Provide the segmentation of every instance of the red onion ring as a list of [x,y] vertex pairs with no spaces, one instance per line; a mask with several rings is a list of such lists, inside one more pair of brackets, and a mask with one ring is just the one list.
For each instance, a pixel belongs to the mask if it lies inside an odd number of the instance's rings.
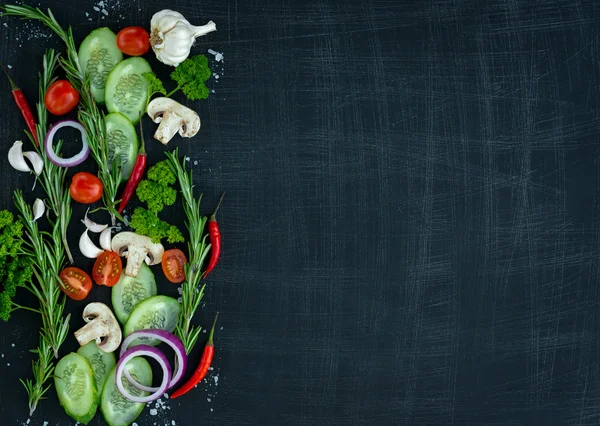
[[[121,357],[117,365],[116,376],[116,384],[119,391],[125,398],[133,402],[140,403],[144,403],[153,401],[161,397],[166,391],[171,378],[171,368],[169,363],[164,354],[159,350],[153,347],[146,345],[138,345],[126,351]],[[147,356],[156,359],[163,371],[163,378],[161,384],[156,392],[144,397],[138,397],[131,395],[122,383],[122,378],[127,362],[136,356]]]
[[[135,331],[125,338],[122,343],[120,356],[122,357],[124,353],[133,340],[140,337],[144,338],[153,338],[169,345],[175,351],[175,372],[170,383],[169,382],[168,388],[174,387],[182,377],[186,370],[187,364],[187,355],[183,344],[179,338],[172,333],[164,330],[152,329]],[[160,388],[154,387],[148,387],[141,384],[134,379],[126,369],[124,373],[129,382],[137,388],[144,391],[151,392],[155,392]]]
[[[87,139],[87,133],[81,123],[73,120],[64,120],[52,126],[46,136],[44,146],[46,154],[51,162],[56,165],[62,167],[70,167],[78,165],[85,161],[88,157],[90,153],[89,145]],[[57,131],[64,127],[71,127],[80,131],[82,136],[82,150],[74,156],[66,159],[58,156],[54,151],[52,144]]]

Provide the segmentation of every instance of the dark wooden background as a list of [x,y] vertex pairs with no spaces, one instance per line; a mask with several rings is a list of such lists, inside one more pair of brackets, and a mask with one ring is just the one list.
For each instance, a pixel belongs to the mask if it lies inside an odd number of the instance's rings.
[[[211,48],[226,55],[210,85],[216,92],[208,101],[193,104],[200,112],[204,126],[193,141],[173,140],[167,148],[179,147],[194,163],[196,190],[205,194],[204,211],[209,213],[222,189],[228,194],[220,213],[224,245],[221,263],[211,278],[197,322],[208,326],[217,309],[221,314],[216,340],[216,357],[211,375],[192,395],[169,403],[154,417],[146,408],[138,425],[336,425],[597,425],[600,421],[599,206],[599,3],[579,0],[403,1],[177,0],[173,2],[111,0],[43,1],[63,24],[72,24],[78,42],[96,26],[148,25],[153,13],[168,6],[181,12],[195,24],[214,19],[219,31],[198,41],[195,54]],[[31,313],[16,313],[8,324],[0,324],[0,413],[2,425],[21,425],[27,421],[26,394],[17,379],[30,377],[31,348],[36,345],[39,320]],[[63,47],[40,26],[2,17],[0,55],[31,101],[36,97],[37,72],[45,47]],[[0,80],[1,141],[5,153],[24,126],[13,105],[7,82]],[[11,191],[30,188],[33,180],[11,170],[4,154],[0,163],[1,208],[12,208]],[[51,391],[29,424],[71,425]],[[80,326],[83,303],[68,303],[73,331]],[[83,226],[77,222],[84,209],[77,207],[71,227],[74,249]],[[162,159],[163,146],[147,139],[151,161]],[[109,290],[95,287],[92,298],[108,301]],[[174,286],[161,281],[159,292],[176,295]],[[72,336],[64,346],[64,354],[78,347]],[[167,68],[155,66],[160,77],[167,78]],[[103,424],[99,414],[91,424]],[[77,264],[91,266],[79,256]]]

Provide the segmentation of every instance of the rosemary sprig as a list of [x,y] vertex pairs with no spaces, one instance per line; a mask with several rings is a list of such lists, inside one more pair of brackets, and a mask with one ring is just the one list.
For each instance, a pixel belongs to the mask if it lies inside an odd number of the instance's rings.
[[65,302],[65,296],[61,292],[59,285],[59,273],[65,263],[64,248],[61,237],[61,218],[57,217],[55,221],[48,218],[52,229],[52,233],[40,231],[37,223],[33,218],[32,208],[26,203],[20,190],[16,190],[14,194],[15,205],[19,211],[24,228],[24,232],[26,239],[22,247],[24,254],[35,259],[32,266],[35,279],[26,287],[37,299],[40,305],[39,309],[42,319],[42,326],[40,332],[40,346],[33,352],[38,354],[38,360],[33,363],[33,371],[34,379],[22,380],[28,394],[30,415],[35,411],[37,405],[49,388],[46,383],[52,375],[54,367],[51,357],[58,358],[59,349],[66,339],[68,332],[70,315],[63,317]]
[[[47,156],[43,145],[37,146],[34,142],[33,137],[27,132],[30,139],[43,160],[44,164],[43,172],[40,177],[40,182],[47,196],[47,202],[55,217],[60,217],[60,227],[61,239],[67,256],[70,263],[73,264],[73,258],[69,248],[67,237],[67,230],[71,215],[71,198],[65,184],[67,168],[57,166],[50,161]],[[54,75],[59,61],[59,57],[53,49],[48,49],[45,53],[43,59],[43,72],[39,74],[39,99],[36,105],[38,120],[36,128],[38,140],[43,141],[48,130],[47,119],[48,121],[48,113],[44,103],[44,98],[49,86],[55,81]]]
[[205,285],[199,285],[202,278],[202,267],[211,246],[206,241],[207,237],[204,233],[207,218],[200,213],[201,196],[196,200],[193,195],[193,179],[192,170],[186,170],[185,159],[179,160],[178,150],[176,148],[173,153],[166,153],[170,166],[177,177],[181,190],[183,208],[187,218],[186,225],[189,235],[188,249],[189,261],[185,267],[186,279],[182,285],[182,309],[178,321],[176,333],[183,343],[187,353],[193,348],[199,336],[202,327],[192,325],[191,321],[204,295]]
[[106,141],[106,130],[103,115],[94,100],[90,87],[90,83],[80,65],[76,46],[70,25],[66,31],[59,24],[49,8],[45,14],[41,9],[28,6],[6,5],[4,9],[4,14],[19,17],[26,20],[36,20],[41,22],[61,38],[66,46],[66,57],[59,58],[59,63],[66,73],[67,78],[79,93],[81,106],[78,115],[79,120],[86,130],[91,153],[98,166],[100,179],[104,187],[102,199],[105,209],[110,213],[113,226],[116,218],[123,219],[117,211],[116,206],[119,201],[117,197],[118,188],[120,183],[122,165],[116,158],[109,162],[109,150]]

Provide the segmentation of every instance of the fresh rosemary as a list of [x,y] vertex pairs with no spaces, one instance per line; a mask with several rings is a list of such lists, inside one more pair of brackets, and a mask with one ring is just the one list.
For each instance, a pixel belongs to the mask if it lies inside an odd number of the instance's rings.
[[111,222],[115,225],[115,218],[123,219],[117,211],[116,206],[119,201],[117,197],[118,188],[120,184],[122,164],[116,158],[109,162],[109,149],[106,140],[106,130],[103,115],[95,102],[91,92],[89,80],[80,66],[77,50],[74,40],[71,27],[65,30],[59,24],[49,8],[45,14],[41,9],[28,6],[6,5],[4,9],[4,14],[19,17],[26,20],[36,20],[41,22],[61,38],[66,46],[66,57],[59,58],[59,63],[66,73],[67,78],[80,94],[80,109],[77,117],[86,130],[91,153],[98,166],[98,175],[103,184],[103,194],[102,198],[104,206],[111,216]]
[[57,359],[60,346],[64,343],[68,333],[70,315],[63,317],[65,302],[65,296],[61,291],[59,285],[59,274],[65,262],[64,248],[60,234],[62,218],[57,217],[54,221],[48,218],[53,233],[40,231],[37,224],[34,220],[31,208],[24,199],[21,191],[17,190],[14,194],[15,205],[19,211],[24,228],[24,241],[22,248],[24,255],[29,256],[35,259],[32,266],[34,279],[23,286],[38,299],[42,325],[40,332],[40,346],[33,352],[38,354],[38,360],[33,362],[33,371],[34,379],[21,380],[27,390],[29,403],[30,415],[34,412],[39,402],[50,387],[46,383],[52,375],[54,369],[53,356]]
[[191,321],[204,295],[205,285],[199,285],[203,275],[202,267],[211,247],[206,241],[207,237],[203,232],[208,219],[200,214],[200,208],[201,196],[196,200],[193,195],[193,179],[192,170],[186,170],[185,159],[179,160],[178,150],[176,148],[173,153],[166,153],[170,165],[178,180],[181,190],[183,208],[187,218],[186,225],[189,235],[188,247],[189,261],[185,267],[186,279],[182,285],[182,309],[178,321],[176,333],[183,343],[187,353],[191,351],[195,344],[201,331],[201,327],[192,325]]

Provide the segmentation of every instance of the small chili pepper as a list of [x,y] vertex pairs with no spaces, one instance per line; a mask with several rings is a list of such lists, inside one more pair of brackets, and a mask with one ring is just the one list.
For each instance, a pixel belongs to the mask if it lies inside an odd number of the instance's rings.
[[0,63],[0,66],[4,72],[10,83],[12,92],[15,102],[19,109],[26,123],[28,129],[34,139],[36,146],[39,146],[35,120],[33,114],[27,101],[24,95],[20,89],[16,85],[10,76],[8,72],[2,63]]
[[130,200],[143,176],[145,171],[147,159],[145,151],[145,146],[141,121],[140,124],[140,131],[141,147],[138,152],[137,158],[129,178],[123,192],[117,212],[121,214]]
[[218,312],[217,312],[202,356],[199,364],[191,378],[171,395],[169,399],[174,399],[185,394],[195,387],[205,377],[212,362],[214,354],[214,343],[213,341],[214,331],[218,316]]
[[214,269],[218,261],[220,255],[221,247],[221,236],[218,224],[216,220],[216,215],[225,194],[225,192],[223,192],[215,209],[213,213],[210,217],[208,223],[209,238],[211,245],[211,255],[206,270],[204,274],[204,278]]

